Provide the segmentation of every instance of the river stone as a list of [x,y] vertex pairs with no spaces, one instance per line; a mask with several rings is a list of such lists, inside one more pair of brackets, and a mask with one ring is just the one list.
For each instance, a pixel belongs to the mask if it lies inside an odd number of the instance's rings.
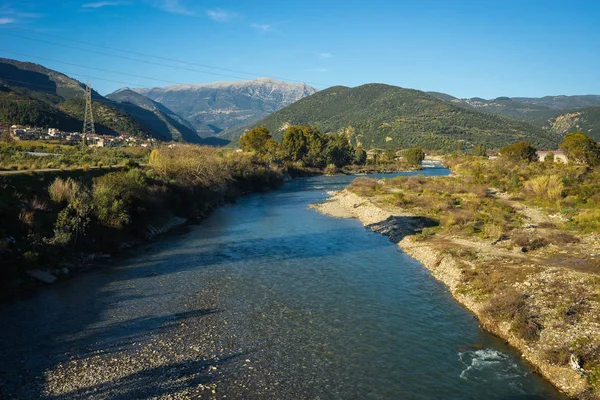
[[27,271],[27,275],[42,282],[50,284],[54,283],[56,281],[56,277],[49,273],[50,272],[40,270],[38,269],[34,269],[36,270],[31,270]]

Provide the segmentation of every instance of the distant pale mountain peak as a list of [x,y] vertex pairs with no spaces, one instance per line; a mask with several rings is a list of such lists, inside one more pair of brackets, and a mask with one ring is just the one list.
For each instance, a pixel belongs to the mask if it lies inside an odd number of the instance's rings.
[[220,82],[205,84],[187,84],[162,87],[131,89],[135,92],[142,94],[155,101],[162,104],[189,121],[199,134],[203,136],[211,136],[217,134],[223,130],[249,123],[264,117],[294,102],[317,92],[315,88],[303,83],[283,81],[271,78],[265,77],[251,80]]

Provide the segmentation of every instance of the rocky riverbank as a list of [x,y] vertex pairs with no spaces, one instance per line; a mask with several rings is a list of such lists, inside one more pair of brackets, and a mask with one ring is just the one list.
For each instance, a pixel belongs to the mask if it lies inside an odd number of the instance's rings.
[[[564,320],[570,312],[563,313],[567,298],[572,298],[574,292],[590,289],[597,296],[598,276],[587,271],[563,267],[558,263],[553,264],[537,259],[499,248],[475,238],[471,240],[455,238],[426,238],[419,234],[423,228],[428,226],[434,221],[408,213],[402,209],[377,205],[369,199],[345,190],[340,192],[332,192],[332,197],[324,203],[312,206],[322,213],[339,218],[356,218],[373,231],[386,235],[409,255],[418,260],[430,271],[434,277],[446,285],[454,298],[476,315],[484,328],[505,340],[520,351],[523,357],[536,367],[539,372],[563,392],[572,397],[590,399],[597,398],[597,392],[593,391],[595,371],[586,371],[581,368],[579,357],[574,354],[574,346],[589,347],[600,334],[597,297],[592,296],[581,301],[585,306],[573,308],[574,320]],[[491,288],[491,295],[485,296],[466,285],[464,277],[472,271],[490,263],[506,268],[494,270],[495,280],[503,280],[502,271],[513,280],[517,268],[521,275],[511,285],[517,290],[524,293],[523,301],[536,312],[535,320],[525,322],[538,324],[541,330],[536,340],[528,340],[516,332],[511,322],[490,312],[490,304],[503,301],[505,294]]]

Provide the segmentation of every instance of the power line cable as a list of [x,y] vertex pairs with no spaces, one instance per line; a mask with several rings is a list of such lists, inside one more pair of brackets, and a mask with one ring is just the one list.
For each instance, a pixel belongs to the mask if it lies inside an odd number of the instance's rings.
[[80,51],[101,55],[122,59],[130,61],[139,62],[154,65],[165,66],[170,68],[174,68],[196,72],[232,78],[239,79],[247,79],[242,77],[224,74],[219,73],[188,68],[184,67],[165,64],[144,60],[139,60],[134,58],[112,54],[71,46],[28,37],[19,35],[16,35],[5,32],[0,31],[0,34],[16,37],[28,40],[35,41],[48,44]]
[[[0,31],[1,34],[52,45],[111,57],[123,59],[131,61],[180,69],[190,71],[238,79],[247,79],[249,78],[219,73],[188,68],[177,65],[173,65],[144,60],[113,54],[86,49],[29,37],[9,33]],[[32,31],[20,28],[12,28],[23,31],[35,33],[41,35],[75,42],[83,44],[141,56],[154,58],[167,61],[199,66],[206,68],[214,69],[248,75],[258,77],[265,76],[259,74],[224,68],[203,64],[191,62],[138,52],[116,48],[117,47],[108,46],[52,35]],[[299,80],[273,76],[276,79],[325,87],[332,86],[327,84]]]
[[[84,78],[88,78],[92,79],[105,81],[122,84],[126,85],[130,87],[134,87],[145,88],[142,85],[134,83],[116,80],[97,77],[92,76],[83,74],[68,72],[60,73],[68,76],[72,75],[73,76],[79,76]],[[47,86],[29,83],[29,82],[20,81],[2,77],[0,75],[0,81],[5,80],[20,83],[26,84],[30,86],[37,86],[51,89],[55,89],[53,87]],[[22,86],[25,87],[27,86]]]
[[1,52],[28,57],[67,65],[106,72],[123,75],[144,79],[157,81],[179,85],[182,85],[186,83],[180,82],[167,80],[156,78],[149,77],[136,74],[131,74],[129,73],[110,70],[95,67],[91,67],[73,63],[47,58],[32,55],[23,53],[16,52],[0,49],[0,53]]
[[[87,45],[111,50],[148,57],[159,59],[166,61],[189,64],[207,68],[220,70],[228,72],[240,73],[258,77],[264,76],[259,74],[225,68],[204,64],[186,61],[160,56],[138,52],[130,50],[126,50],[114,47],[79,40],[35,31],[17,27],[13,27],[13,29],[36,34],[62,40],[65,40]],[[290,79],[278,78],[273,78],[291,81]]]

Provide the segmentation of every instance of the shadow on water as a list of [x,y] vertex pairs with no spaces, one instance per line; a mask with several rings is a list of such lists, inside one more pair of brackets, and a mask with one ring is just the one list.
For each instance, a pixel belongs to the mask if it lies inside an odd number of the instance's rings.
[[[189,270],[229,263],[236,260],[248,261],[259,259],[283,260],[325,257],[371,250],[375,247],[393,247],[393,244],[385,241],[355,242],[350,246],[322,245],[333,237],[344,238],[346,233],[345,229],[334,229],[323,232],[317,232],[282,236],[255,238],[247,238],[240,240],[231,240],[225,245],[218,245],[214,247],[199,248],[191,246],[187,243],[171,243],[172,252],[158,256],[149,255],[148,259],[126,266],[131,271],[114,278],[118,280],[133,280],[146,277],[173,274]],[[299,246],[298,243],[314,243],[314,246]],[[178,264],[173,264],[173,254],[177,254]]]
[[208,315],[222,312],[215,309],[203,309],[152,317],[143,316],[99,326],[88,328],[83,336],[61,341],[61,344],[74,350],[70,355],[82,358],[87,357],[92,354],[109,354],[131,349],[131,346],[143,340],[179,327],[185,321],[192,319],[198,319]]
[[[61,395],[41,397],[47,400],[67,400],[85,397],[92,394],[97,398],[108,398],[116,400],[125,400],[149,398],[155,398],[165,395],[172,395],[184,390],[201,385],[208,385],[215,382],[215,378],[208,373],[210,367],[217,367],[241,357],[243,354],[236,354],[217,360],[207,360],[203,359],[191,361],[186,361],[147,369],[106,382],[90,386],[82,390],[76,390]],[[194,397],[199,397],[203,393],[199,388]]]

